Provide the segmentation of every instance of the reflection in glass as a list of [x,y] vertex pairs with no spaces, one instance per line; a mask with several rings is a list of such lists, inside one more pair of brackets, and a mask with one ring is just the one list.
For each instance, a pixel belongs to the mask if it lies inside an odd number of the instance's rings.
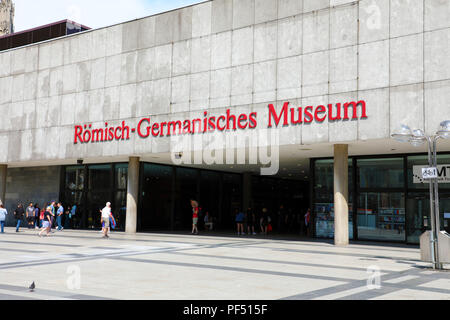
[[173,171],[170,166],[168,166],[144,163],[144,173],[142,185],[141,212],[140,216],[141,218],[141,230],[167,230],[170,228],[171,216],[172,194],[172,181]]
[[127,189],[127,180],[128,168],[128,164],[117,164],[115,165],[115,169],[116,175],[115,173],[116,183],[116,188],[119,189]]
[[[315,203],[314,207],[315,221],[316,237],[327,238],[334,238],[334,184],[333,180],[334,174],[334,162],[331,158],[327,160],[317,160],[315,163],[315,178],[314,185]],[[348,160],[349,168],[348,166],[349,196],[348,202],[349,210],[349,221],[348,226],[349,234],[349,238],[353,240],[353,169],[352,160]]]
[[219,209],[220,198],[220,173],[211,171],[205,171],[201,170],[200,189],[200,202],[202,209],[203,215],[202,219],[199,219],[199,230],[204,230],[204,223],[203,218],[207,211],[210,217],[208,218],[217,222],[218,220],[220,208]]
[[[421,156],[408,156],[407,167],[408,184],[408,188],[413,189],[424,189],[428,190],[429,186],[428,181],[422,179],[421,174],[421,168],[417,167],[414,172],[414,166],[427,167],[428,167],[428,158],[425,154]],[[438,155],[437,158],[438,165],[450,165],[450,155]],[[446,188],[446,189],[450,188],[450,183],[439,183],[439,189]],[[450,177],[450,172],[446,174]],[[443,172],[438,172],[439,174],[443,174]],[[448,170],[446,167],[444,170]]]
[[116,191],[115,199],[112,210],[113,211],[113,215],[116,221],[116,230],[125,231],[126,221],[126,206],[127,192],[122,190],[123,191]]
[[103,190],[112,189],[112,171],[111,173],[112,165],[110,164],[106,164],[104,165],[91,165],[88,167],[89,171],[89,190]]
[[417,192],[408,194],[407,203],[406,221],[407,223],[407,242],[417,244],[420,242],[420,238],[421,234],[427,230],[431,230],[430,212],[429,193],[423,192],[424,193]]
[[376,159],[358,159],[357,163],[359,175],[359,188],[404,188],[403,158],[378,158]]
[[358,218],[357,222],[358,228],[358,235],[360,239],[386,240],[405,241],[405,201],[404,194],[399,192],[390,193],[384,192],[366,192],[359,195],[358,212]]
[[234,210],[242,208],[242,179],[241,175],[237,174],[229,173],[223,173],[223,212],[219,222],[221,229],[234,229],[235,225],[234,220]]
[[84,186],[84,166],[68,166],[70,167],[66,167],[66,174],[65,185],[67,189],[72,190],[83,190]]

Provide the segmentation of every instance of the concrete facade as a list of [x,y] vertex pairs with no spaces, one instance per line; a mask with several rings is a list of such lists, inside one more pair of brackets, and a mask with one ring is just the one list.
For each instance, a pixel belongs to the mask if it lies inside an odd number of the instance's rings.
[[[152,120],[199,118],[206,109],[211,113],[224,113],[227,108],[243,112],[258,112],[258,130],[267,127],[262,118],[267,114],[267,104],[274,103],[280,108],[288,100],[294,107],[360,100],[366,100],[368,118],[355,121],[313,123],[280,129],[282,145],[316,145],[389,139],[398,124],[404,122],[433,133],[442,119],[450,117],[450,110],[446,103],[450,95],[450,67],[446,58],[450,53],[450,23],[448,17],[450,2],[435,0],[416,1],[396,0],[325,1],[309,0],[215,0],[149,17],[0,53],[0,111],[3,116],[0,121],[0,149],[0,163],[19,166],[32,162],[58,164],[73,163],[77,158],[118,160],[170,151],[170,139],[166,137],[144,140],[134,136],[128,141],[81,144],[74,144],[74,124],[90,124],[94,127],[103,127],[104,122],[119,126],[123,120],[133,126],[144,116],[152,116]],[[330,147],[327,155],[333,155]]]
[[[38,203],[41,208],[47,203],[53,200],[57,201],[59,199],[60,183],[60,166],[50,166],[46,167],[18,168],[7,168],[6,188],[6,192],[4,204],[8,212],[6,223],[10,226],[14,225],[15,222],[13,213],[18,203],[22,203],[25,209],[28,206],[29,202]],[[22,225],[26,227],[25,219]]]
[[15,6],[12,0],[1,0],[0,3],[0,36],[2,36],[10,34],[14,32],[14,24]]

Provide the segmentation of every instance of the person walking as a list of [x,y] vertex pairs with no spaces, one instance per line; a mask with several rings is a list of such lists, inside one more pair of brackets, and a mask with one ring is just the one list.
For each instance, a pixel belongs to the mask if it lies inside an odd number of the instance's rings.
[[4,233],[4,228],[6,219],[6,215],[8,214],[6,209],[4,208],[3,203],[0,202],[0,219],[1,233]]
[[26,210],[26,218],[28,225],[28,229],[34,228],[34,208],[33,203],[30,203]]
[[54,226],[55,222],[56,218],[55,220],[56,214],[55,202],[56,201],[52,200],[50,205],[51,209],[51,225],[50,229],[51,228]]
[[40,225],[39,223],[39,228],[40,228],[44,227],[42,225],[44,221],[44,216],[46,211],[49,206],[47,202],[40,211],[39,215]]
[[34,226],[35,229],[39,229],[40,223],[40,209],[38,204],[36,203],[34,206],[34,217],[35,221]]
[[108,233],[110,223],[111,209],[111,203],[109,202],[107,202],[105,207],[101,210],[101,221],[103,234],[103,238],[109,238]]
[[64,209],[61,202],[58,202],[57,207],[58,208],[57,211],[56,215],[57,229],[58,231],[62,231],[64,228],[62,226],[62,218],[64,213]]
[[19,232],[20,224],[21,226],[21,221],[24,216],[25,212],[21,203],[20,202],[14,212],[14,216],[16,220],[16,232]]
[[242,234],[243,235],[245,235],[244,230],[244,224],[245,216],[243,212],[241,210],[237,209],[235,211],[235,221],[237,225],[237,234],[238,236]]
[[52,210],[51,206],[47,206],[46,209],[42,209],[43,211],[43,217],[41,221],[42,222],[42,226],[41,230],[38,235],[40,238],[45,230],[46,233],[46,236],[50,236],[49,235],[51,231],[52,221]]
[[197,201],[196,200],[192,200],[190,201],[192,208],[192,234],[198,235],[198,229],[197,225],[198,223],[199,209],[199,205]]

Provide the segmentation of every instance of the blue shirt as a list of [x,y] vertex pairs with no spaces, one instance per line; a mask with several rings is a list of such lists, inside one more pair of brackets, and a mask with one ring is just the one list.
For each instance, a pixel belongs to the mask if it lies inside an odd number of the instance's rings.
[[71,209],[71,215],[75,215],[77,207],[76,205],[73,205]]
[[57,211],[57,215],[62,214],[64,213],[64,209],[63,206],[60,206]]
[[245,217],[245,216],[243,212],[239,212],[236,216],[236,220],[234,221],[239,222],[243,222]]

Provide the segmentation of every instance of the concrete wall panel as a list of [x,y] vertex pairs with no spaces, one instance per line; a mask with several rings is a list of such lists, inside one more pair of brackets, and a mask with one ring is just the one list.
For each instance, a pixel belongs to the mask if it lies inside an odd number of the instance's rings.
[[389,38],[389,29],[390,13],[389,9],[390,5],[390,0],[379,0],[375,1],[369,0],[361,0],[359,3],[359,17],[360,21],[359,30],[359,43],[366,43],[375,41],[384,40]]
[[403,37],[392,39],[390,43],[390,82],[391,86],[403,85],[408,84],[423,82],[423,49],[423,35],[413,35],[411,36]]
[[397,0],[392,0],[390,8],[390,37],[397,37],[423,32],[424,14],[423,1]]
[[255,26],[254,33],[254,63],[258,62],[275,59],[277,58],[277,53],[278,49],[277,42],[277,22],[270,22],[266,24],[262,24]]
[[[442,112],[434,109],[445,110],[450,66],[447,58],[450,54],[450,33],[445,19],[449,6],[438,0],[410,2],[406,0],[238,0],[214,0],[185,8],[113,26],[0,53],[0,111],[4,116],[0,121],[3,141],[10,138],[6,144],[11,153],[6,160],[17,161],[30,159],[21,152],[31,146],[33,160],[50,160],[83,157],[140,154],[168,150],[170,139],[159,139],[86,145],[73,145],[73,124],[104,125],[105,121],[118,124],[125,118],[131,124],[146,116],[163,121],[170,117],[203,115],[203,110],[219,113],[231,108],[236,113],[258,110],[261,117],[267,116],[267,105],[275,102],[279,107],[286,101],[299,106],[334,103],[338,100],[363,99],[367,102],[368,120],[328,123],[313,123],[279,130],[282,144],[328,143],[374,139],[387,139],[398,119],[424,126],[435,130]],[[49,141],[61,150],[40,151]]]
[[391,134],[397,131],[401,124],[407,125],[414,129],[424,129],[424,121],[425,117],[424,112],[424,97],[423,84],[416,84],[412,85],[400,86],[390,89],[390,134]]
[[390,105],[389,89],[385,88],[386,89],[379,89],[363,91],[358,92],[358,100],[364,100],[368,106],[367,119],[360,119],[358,122],[358,140],[380,139],[389,137],[390,125],[389,117]]
[[386,87],[389,85],[389,41],[380,41],[359,46],[359,89],[361,90]]
[[252,25],[255,23],[255,0],[233,0],[233,29],[236,29]]
[[255,0],[255,24],[262,23],[268,21],[272,21],[277,19],[278,7],[278,1],[268,0]]
[[286,17],[291,16],[297,15],[303,12],[303,0],[278,0],[278,19],[281,19]]
[[233,0],[216,0],[212,2],[212,16],[211,20],[212,24],[212,33],[220,33],[218,32],[228,31],[232,29],[233,21]]
[[447,58],[450,54],[450,29],[444,29],[425,33],[424,37],[425,37],[424,41],[425,49],[424,55],[425,81],[432,81],[445,80],[450,78],[450,60]]
[[303,15],[303,54],[320,51],[327,50],[330,44],[330,12],[327,8],[327,10],[316,11]]
[[194,6],[192,10],[192,36],[193,38],[207,35],[211,34],[211,24],[212,6],[212,2],[207,2]]

